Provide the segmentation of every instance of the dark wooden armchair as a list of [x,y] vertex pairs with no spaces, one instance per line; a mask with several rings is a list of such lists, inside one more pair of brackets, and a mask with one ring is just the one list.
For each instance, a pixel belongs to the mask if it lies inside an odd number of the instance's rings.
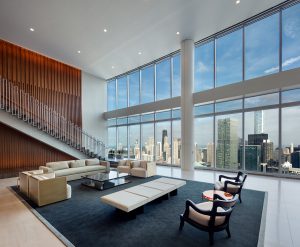
[[239,171],[237,175],[238,176],[232,177],[221,175],[219,177],[219,181],[216,182],[214,188],[216,190],[221,190],[232,194],[233,195],[239,195],[239,199],[240,203],[242,203],[241,194],[242,189],[245,181],[248,175],[240,171]]
[[186,205],[185,212],[180,215],[180,229],[181,231],[184,225],[184,222],[187,222],[193,226],[201,230],[205,231],[209,233],[209,241],[212,246],[214,242],[214,233],[219,231],[226,230],[229,239],[231,235],[229,228],[229,222],[232,211],[235,204],[238,198],[237,194],[233,199],[229,200],[225,200],[221,197],[217,195],[214,195],[214,200],[211,202],[206,202],[195,204],[190,200],[186,200]]

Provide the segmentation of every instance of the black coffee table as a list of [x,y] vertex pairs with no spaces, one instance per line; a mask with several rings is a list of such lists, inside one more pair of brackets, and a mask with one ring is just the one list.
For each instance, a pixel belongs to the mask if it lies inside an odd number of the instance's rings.
[[103,190],[118,186],[132,182],[128,179],[128,174],[126,173],[119,173],[116,171],[111,171],[108,173],[99,173],[92,175],[82,176],[83,181],[82,184],[83,185],[100,190]]

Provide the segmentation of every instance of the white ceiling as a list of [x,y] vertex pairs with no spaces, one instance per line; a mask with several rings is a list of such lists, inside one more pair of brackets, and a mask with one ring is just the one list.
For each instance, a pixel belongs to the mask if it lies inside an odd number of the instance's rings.
[[[188,38],[199,40],[250,17],[283,1],[279,0],[241,0],[240,5],[235,4],[236,0],[0,0],[0,38],[22,46],[79,68],[96,76],[107,79],[135,68],[179,49],[181,40]],[[29,31],[30,26],[34,28],[34,32]],[[103,29],[107,28],[108,32],[104,33]],[[181,35],[175,35],[178,30]],[[76,52],[80,50],[80,55]],[[141,56],[137,53],[141,51]]]

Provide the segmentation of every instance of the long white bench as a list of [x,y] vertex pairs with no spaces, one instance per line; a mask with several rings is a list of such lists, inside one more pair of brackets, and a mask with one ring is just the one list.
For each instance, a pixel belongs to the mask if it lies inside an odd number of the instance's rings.
[[160,178],[155,180],[148,182],[126,189],[113,193],[106,195],[101,197],[101,201],[123,211],[128,213],[154,200],[169,194],[170,193],[174,195],[177,194],[177,189],[182,186],[186,184],[186,182],[182,180],[177,179],[165,178]]

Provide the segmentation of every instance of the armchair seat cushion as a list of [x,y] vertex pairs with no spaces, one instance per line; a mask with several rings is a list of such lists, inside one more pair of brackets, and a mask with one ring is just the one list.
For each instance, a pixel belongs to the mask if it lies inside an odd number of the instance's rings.
[[141,177],[142,177],[146,178],[147,176],[147,170],[141,167],[135,167],[137,168],[132,168],[130,172],[132,176]]
[[[233,193],[233,194],[237,193],[240,187],[239,185],[227,184],[227,191],[225,192]],[[216,190],[220,190],[224,191],[225,187],[225,182],[223,181],[217,181],[215,184],[215,188]]]
[[[204,226],[208,226],[210,217],[209,215],[205,215],[197,212],[191,207],[189,207],[189,218],[199,224]],[[202,203],[196,204],[197,208],[198,208],[204,211],[211,211],[213,206],[213,203],[211,202],[204,202]],[[215,221],[215,226],[217,226],[222,225],[225,221],[226,217],[224,216],[216,216]],[[218,207],[217,211],[220,212],[225,212],[224,208]]]
[[120,166],[120,164],[117,168],[118,172],[121,173],[130,173],[130,166],[124,165],[126,166]]

